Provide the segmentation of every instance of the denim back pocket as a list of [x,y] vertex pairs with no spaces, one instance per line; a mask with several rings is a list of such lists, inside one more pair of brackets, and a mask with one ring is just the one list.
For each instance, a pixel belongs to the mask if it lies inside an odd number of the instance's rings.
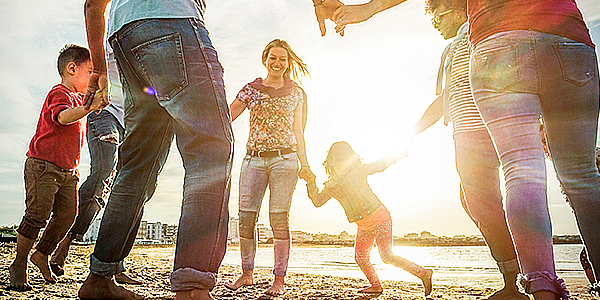
[[519,82],[521,82],[521,76],[518,63],[517,53],[517,49],[516,45],[508,45],[477,51],[473,54],[471,82],[474,90],[479,89],[487,89],[496,91],[517,90]]
[[188,85],[186,70],[184,62],[184,56],[180,34],[176,33],[148,41],[133,48],[132,51],[142,68],[146,76],[146,80],[151,84],[148,88],[148,93],[154,93],[159,100],[169,100],[173,97]]
[[570,83],[581,87],[585,85],[593,79],[596,73],[596,58],[594,50],[589,46],[585,44],[573,42],[560,42],[552,45],[558,57],[560,62],[563,80]]

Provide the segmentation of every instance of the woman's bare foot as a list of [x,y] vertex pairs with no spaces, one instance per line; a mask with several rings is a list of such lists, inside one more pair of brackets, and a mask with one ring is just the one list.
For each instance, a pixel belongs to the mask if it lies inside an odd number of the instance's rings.
[[517,290],[516,289],[510,290],[509,290],[505,288],[502,289],[497,291],[493,294],[485,299],[490,300],[529,300],[530,298],[526,295],[521,293]]
[[32,289],[27,282],[27,267],[26,262],[23,264],[16,261],[11,264],[9,268],[10,283],[7,289],[17,291],[19,292],[28,291]]
[[80,299],[130,299],[139,300],[144,299],[144,297],[117,285],[112,278],[100,276],[90,273],[79,290],[78,295]]
[[430,295],[430,294],[432,290],[432,278],[433,270],[429,269],[426,269],[425,275],[421,278],[423,282],[424,289],[425,295],[426,296]]
[[181,291],[176,292],[176,295],[175,300],[214,300],[214,298],[210,295],[209,290],[201,290],[195,289],[197,290]]
[[253,274],[253,270],[248,270],[250,271],[243,271],[242,275],[234,282],[232,283],[225,284],[226,287],[230,289],[235,290],[239,289],[241,287],[254,284]]
[[375,284],[377,285],[372,285],[357,292],[360,293],[366,293],[375,294],[379,294],[383,292],[383,289],[381,285],[379,284],[380,285]]
[[114,276],[116,282],[121,284],[140,285],[143,283],[130,277],[124,273],[119,273]]
[[275,276],[275,279],[272,285],[265,292],[265,294],[272,296],[279,296],[284,294],[285,292],[285,276]]
[[33,264],[38,267],[44,278],[48,283],[56,283],[56,277],[51,273],[48,261],[48,255],[42,253],[36,250],[31,256],[30,259]]

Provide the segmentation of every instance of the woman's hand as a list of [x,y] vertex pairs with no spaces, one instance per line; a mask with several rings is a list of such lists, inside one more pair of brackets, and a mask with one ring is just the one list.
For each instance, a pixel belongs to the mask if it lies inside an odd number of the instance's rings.
[[315,13],[319,26],[322,36],[326,34],[325,20],[328,19],[335,20],[332,18],[334,11],[343,5],[339,0],[313,0],[313,4],[315,8]]
[[311,171],[309,166],[302,166],[300,171],[299,173],[299,177],[307,182],[313,182],[316,180],[316,176]]
[[332,19],[336,24],[335,28],[337,33],[343,36],[346,25],[365,21],[372,17],[376,12],[371,5],[367,4],[353,5],[342,5],[336,9],[333,14]]

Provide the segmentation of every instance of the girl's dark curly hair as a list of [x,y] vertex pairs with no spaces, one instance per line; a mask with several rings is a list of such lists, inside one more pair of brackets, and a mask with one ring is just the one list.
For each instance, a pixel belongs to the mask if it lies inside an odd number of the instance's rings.
[[426,2],[425,9],[426,13],[434,15],[433,14],[433,13],[440,5],[444,4],[447,10],[448,9],[457,10],[461,10],[466,12],[467,8],[467,0],[427,0]]

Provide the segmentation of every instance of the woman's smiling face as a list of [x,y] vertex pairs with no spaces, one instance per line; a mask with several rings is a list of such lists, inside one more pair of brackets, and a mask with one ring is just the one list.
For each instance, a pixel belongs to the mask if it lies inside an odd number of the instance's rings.
[[287,51],[283,48],[279,47],[272,47],[269,51],[265,64],[267,69],[269,77],[279,78],[283,77],[289,66],[288,55]]

